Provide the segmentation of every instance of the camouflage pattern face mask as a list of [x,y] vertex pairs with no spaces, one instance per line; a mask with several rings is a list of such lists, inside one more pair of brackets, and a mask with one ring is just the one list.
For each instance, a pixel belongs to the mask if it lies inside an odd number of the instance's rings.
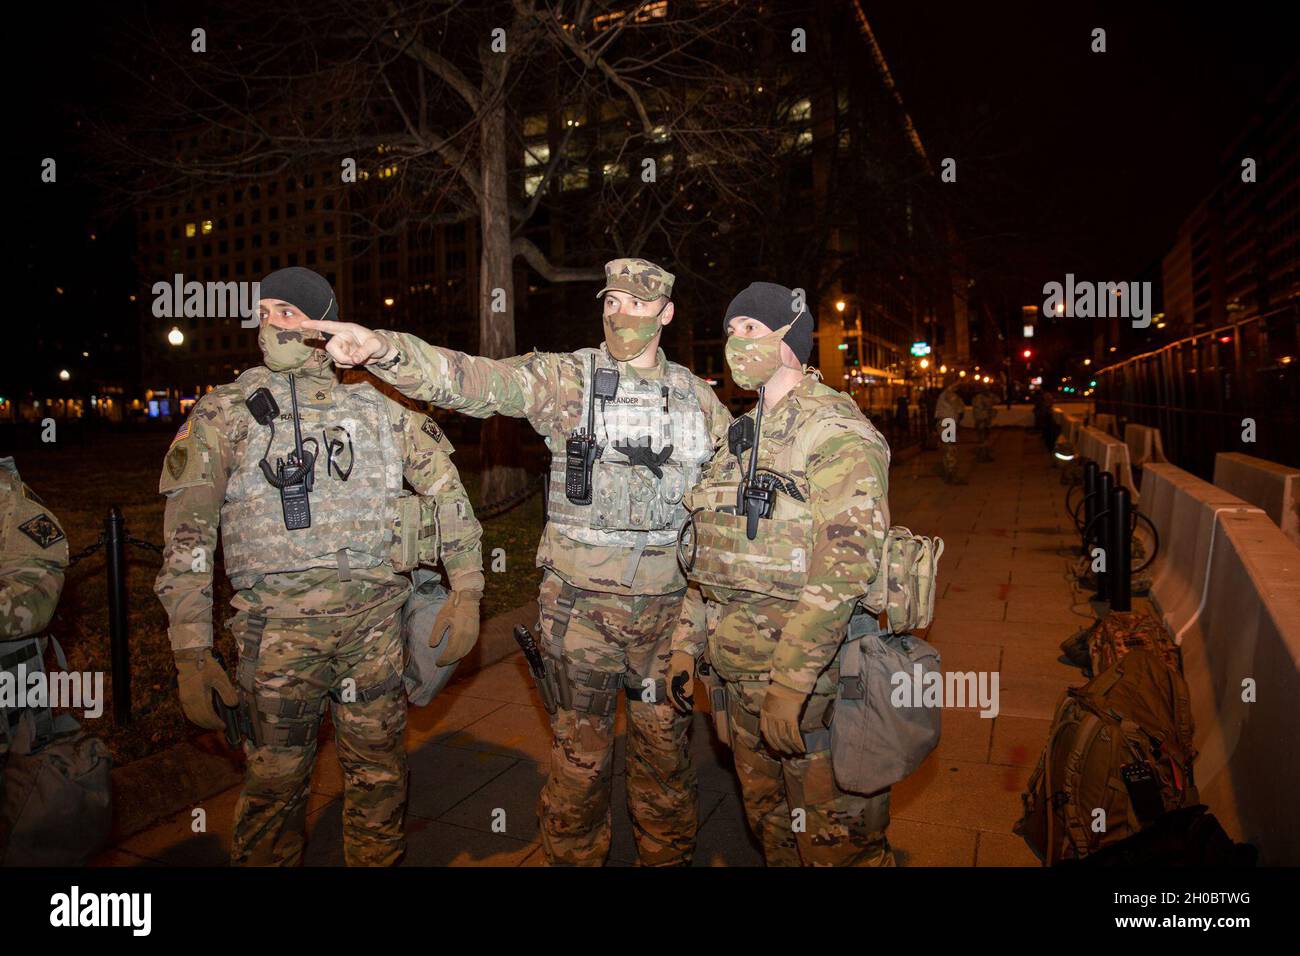
[[656,314],[635,314],[624,312],[618,312],[604,315],[606,343],[611,356],[618,361],[628,361],[637,357],[644,353],[660,327],[660,318],[668,303]]
[[732,374],[733,381],[742,388],[755,389],[764,384],[782,367],[781,348],[785,335],[793,325],[793,322],[777,330],[756,338],[746,338],[733,334],[728,337],[725,347],[725,357]]
[[314,370],[325,367],[330,362],[325,351],[308,344],[308,340],[319,340],[321,334],[310,330],[282,328],[265,321],[259,331],[258,342],[264,357],[264,365],[271,370],[279,372],[292,371],[305,367]]

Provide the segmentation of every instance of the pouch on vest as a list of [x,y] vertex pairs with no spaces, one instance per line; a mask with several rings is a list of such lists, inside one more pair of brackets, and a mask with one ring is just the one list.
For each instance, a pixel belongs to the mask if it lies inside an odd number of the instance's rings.
[[444,665],[436,664],[449,638],[444,636],[435,647],[428,646],[435,619],[449,595],[434,572],[418,567],[412,573],[413,590],[402,611],[403,634],[406,647],[406,663],[403,675],[404,689],[411,704],[421,706],[428,704],[449,681],[457,664]]
[[939,651],[914,635],[883,633],[873,614],[859,608],[850,619],[848,635],[838,655],[840,676],[831,725],[831,761],[835,778],[841,789],[868,795],[893,785],[911,773],[937,745],[941,729],[941,706],[924,706],[922,690],[929,674],[941,676]]
[[599,459],[593,469],[593,491],[590,527],[595,530],[624,531],[654,531],[669,528],[683,491],[683,481],[680,470],[666,463],[662,468],[664,477],[657,480],[647,468],[630,463]]
[[932,622],[939,560],[944,550],[943,539],[913,535],[907,527],[895,526],[889,530],[882,553],[880,567],[862,603],[870,610],[887,617],[890,633],[905,634],[928,628]]
[[394,535],[390,551],[390,561],[395,571],[403,573],[411,571],[423,564],[434,564],[438,559],[439,544],[437,506],[436,501],[429,497],[404,493],[395,501]]

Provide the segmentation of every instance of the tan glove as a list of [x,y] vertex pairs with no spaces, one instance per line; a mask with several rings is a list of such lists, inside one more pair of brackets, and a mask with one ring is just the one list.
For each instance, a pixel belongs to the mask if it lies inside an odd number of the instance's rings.
[[213,706],[211,693],[214,688],[227,706],[234,706],[238,701],[238,695],[224,670],[216,660],[210,648],[194,648],[174,652],[174,657],[178,673],[181,705],[186,716],[190,721],[203,728],[222,731],[225,725],[221,716]]
[[680,650],[672,652],[666,678],[666,692],[669,702],[678,713],[689,714],[693,711],[696,658],[687,651]]
[[805,703],[806,695],[772,681],[768,686],[761,709],[760,718],[760,729],[763,738],[772,749],[780,753],[791,754],[803,753],[806,749],[799,728],[800,715]]
[[435,619],[429,643],[431,647],[437,646],[447,632],[447,645],[438,657],[437,664],[443,666],[457,662],[470,652],[478,638],[480,627],[480,604],[483,591],[452,591]]

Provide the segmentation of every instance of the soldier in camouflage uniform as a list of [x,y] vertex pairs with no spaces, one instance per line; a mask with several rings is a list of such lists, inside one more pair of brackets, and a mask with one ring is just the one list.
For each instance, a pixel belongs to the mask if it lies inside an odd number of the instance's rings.
[[[617,259],[607,264],[603,298],[605,335],[603,347],[562,354],[533,352],[499,361],[428,345],[407,333],[373,332],[351,324],[317,323],[313,327],[336,334],[329,346],[339,364],[364,364],[406,395],[481,418],[495,413],[526,418],[552,451],[547,521],[536,562],[545,570],[539,598],[541,638],[549,669],[543,693],[556,695],[550,771],[539,802],[543,847],[551,864],[600,865],[609,853],[614,712],[623,690],[628,698],[627,790],[639,858],[643,865],[683,865],[692,859],[697,821],[696,784],[686,745],[690,716],[678,714],[664,699],[671,638],[686,585],[675,556],[675,540],[685,517],[681,500],[724,437],[730,418],[708,384],[666,358],[657,341],[673,314],[671,274],[644,259]],[[595,431],[590,504],[576,503],[566,491],[566,440],[590,427]],[[597,399],[592,423],[587,418],[595,382],[612,391]]]
[[[937,398],[934,414],[934,426],[939,439],[939,444],[942,454],[940,471],[945,483],[957,483],[957,471],[956,434],[965,411],[964,403],[958,394],[955,383],[946,386]],[[945,434],[950,432],[946,424],[950,418],[952,423],[952,441],[944,441]]]
[[[38,640],[52,618],[60,596],[69,559],[68,541],[56,517],[21,479],[13,457],[0,457],[0,670],[15,673],[25,663],[27,672],[40,668],[40,644]],[[33,746],[53,732],[49,708],[0,708],[0,768],[13,741],[21,739]]]
[[[702,482],[686,498],[693,515],[680,549],[691,583],[674,640],[674,655],[699,656],[706,649],[710,668],[724,682],[726,722],[749,823],[761,842],[768,865],[894,865],[887,838],[889,791],[866,797],[839,789],[833,774],[828,729],[839,678],[837,656],[854,613],[877,572],[889,524],[887,489],[890,453],[886,441],[847,395],[821,383],[819,374],[803,366],[812,348],[812,322],[806,310],[793,311],[794,293],[786,287],[760,281],[739,294],[728,307],[726,358],[738,386],[764,389],[755,477],[775,493],[770,516],[759,519],[753,540],[737,502],[753,445],[753,430],[742,440],[744,418],[737,420],[727,445],[706,469]],[[672,675],[673,685],[684,684],[686,675]]]
[[[433,420],[402,407],[368,384],[342,385],[317,335],[301,328],[303,318],[338,314],[328,281],[310,270],[295,268],[274,272],[261,283],[259,342],[266,362],[202,397],[178,432],[165,459],[159,491],[166,495],[164,563],[155,590],[167,610],[184,711],[198,725],[219,730],[223,725],[210,699],[214,688],[229,706],[237,695],[212,653],[212,561],[220,528],[226,570],[236,591],[231,626],[240,649],[238,699],[249,728],[246,781],[236,809],[231,862],[240,865],[294,865],[301,861],[307,797],[322,713],[330,707],[345,782],[344,845],[348,865],[392,865],[403,853],[407,786],[401,611],[412,586],[405,572],[414,539],[419,563],[444,562],[452,592],[434,625],[429,644],[448,641],[438,663],[448,664],[468,653],[477,637],[482,589],[481,532],[450,456],[453,449]],[[279,493],[260,463],[290,457],[295,447],[290,382],[297,399],[304,449],[314,454],[310,526],[288,531]],[[269,390],[280,412],[265,425],[247,403],[261,389]],[[403,477],[417,493],[403,491]]]

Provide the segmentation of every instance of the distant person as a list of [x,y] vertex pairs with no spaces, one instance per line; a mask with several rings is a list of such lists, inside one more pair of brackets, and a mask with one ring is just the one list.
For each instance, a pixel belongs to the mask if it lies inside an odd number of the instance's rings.
[[942,454],[940,472],[945,483],[954,484],[957,479],[957,460],[956,449],[957,431],[965,411],[965,405],[957,391],[957,387],[955,383],[944,388],[937,398],[933,415],[934,427]]

